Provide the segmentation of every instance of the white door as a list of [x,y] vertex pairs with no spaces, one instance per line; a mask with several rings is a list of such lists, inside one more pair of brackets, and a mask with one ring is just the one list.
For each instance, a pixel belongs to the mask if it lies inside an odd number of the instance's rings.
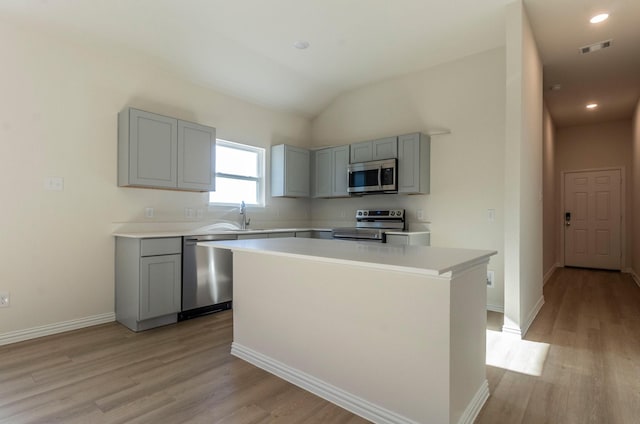
[[564,215],[565,265],[570,266],[621,270],[621,179],[620,170],[605,170],[601,171],[575,172],[565,173],[564,190],[565,196]]

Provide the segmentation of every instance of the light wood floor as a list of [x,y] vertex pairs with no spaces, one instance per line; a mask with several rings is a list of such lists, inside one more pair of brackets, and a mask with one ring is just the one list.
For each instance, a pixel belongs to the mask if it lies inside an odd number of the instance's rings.
[[[115,323],[0,347],[0,423],[247,423],[363,423],[367,421],[231,356],[232,314],[224,312],[141,333],[134,333]],[[545,305],[525,338],[529,341],[549,344],[548,353],[540,376],[529,375],[487,365],[491,396],[475,422],[497,424],[540,423],[640,423],[640,290],[627,274],[560,268],[545,287]],[[501,314],[489,313],[488,329],[500,330]]]
[[[629,275],[615,272],[562,268],[557,270],[544,288],[545,304],[526,335],[525,341],[549,344],[548,351],[540,376],[532,376],[487,365],[487,373],[491,396],[476,420],[477,424],[502,423],[516,424],[569,423],[592,424],[640,423],[640,289]],[[495,317],[489,318],[488,323],[495,323]]]

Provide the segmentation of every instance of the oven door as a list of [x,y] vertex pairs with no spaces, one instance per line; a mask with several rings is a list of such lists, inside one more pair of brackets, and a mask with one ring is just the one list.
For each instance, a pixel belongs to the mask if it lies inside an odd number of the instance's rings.
[[348,193],[355,193],[397,192],[397,159],[389,159],[391,160],[375,161],[352,164],[348,165]]

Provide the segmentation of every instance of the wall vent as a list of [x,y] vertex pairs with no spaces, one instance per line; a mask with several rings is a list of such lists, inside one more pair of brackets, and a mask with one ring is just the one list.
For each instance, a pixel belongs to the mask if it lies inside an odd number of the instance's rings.
[[585,46],[579,48],[581,54],[586,54],[594,52],[598,50],[604,49],[610,47],[612,43],[613,39],[611,39]]

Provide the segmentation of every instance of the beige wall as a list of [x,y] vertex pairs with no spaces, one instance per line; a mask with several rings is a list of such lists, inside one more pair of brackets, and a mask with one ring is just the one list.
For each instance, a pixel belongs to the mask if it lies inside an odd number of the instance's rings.
[[[558,128],[556,146],[556,175],[558,175],[556,190],[560,191],[563,183],[561,176],[563,171],[569,171],[593,169],[609,167],[620,167],[624,169],[626,188],[625,196],[626,204],[624,210],[626,231],[623,231],[623,238],[625,254],[623,268],[631,265],[632,245],[631,229],[633,224],[632,204],[633,182],[631,176],[632,162],[632,149],[633,133],[631,120],[621,120],[597,124]],[[560,249],[562,233],[558,233],[558,249]],[[564,210],[563,206],[559,203],[559,211]]]
[[504,331],[523,335],[543,304],[542,289],[542,248],[542,201],[543,196],[542,179],[543,120],[542,83],[542,66],[535,41],[523,3],[519,0],[507,5],[506,48],[506,101],[505,188],[505,308]]
[[542,270],[546,281],[554,269],[558,262],[557,248],[558,232],[558,207],[556,197],[556,182],[557,176],[555,166],[556,129],[553,121],[545,105],[544,112],[543,137],[544,137],[543,148],[543,266]]
[[632,180],[633,195],[630,203],[632,203],[632,215],[635,219],[632,220],[632,228],[631,232],[633,241],[631,266],[638,284],[640,284],[640,259],[640,186],[640,100],[639,100],[633,120],[632,164],[633,171]]
[[[431,194],[410,196],[392,195],[367,196],[357,199],[314,200],[312,204],[312,217],[317,224],[324,225],[323,219],[340,219],[342,215],[352,224],[355,210],[366,207],[381,207],[398,205],[405,208],[411,225],[417,225],[416,210],[422,209],[431,229],[431,244],[435,246],[494,249],[500,252],[489,262],[489,269],[495,270],[495,286],[488,289],[488,304],[495,309],[503,309],[503,231],[504,101],[504,49],[500,48],[398,78],[367,86],[340,96],[312,122],[312,139],[315,146],[335,145],[418,131],[426,132],[444,128],[451,129],[451,134],[433,136],[431,142]],[[487,209],[496,209],[496,222],[488,222]]]
[[[123,51],[107,49],[97,45],[83,45],[82,40],[64,39],[55,34],[40,33],[32,29],[18,29],[4,22],[0,27],[0,50],[3,54],[0,78],[0,131],[1,182],[2,204],[0,290],[11,293],[11,307],[0,309],[0,334],[114,312],[114,241],[110,233],[121,223],[137,222],[149,226],[143,215],[144,207],[155,207],[156,217],[151,221],[154,226],[166,223],[199,226],[220,218],[237,220],[236,208],[207,208],[208,194],[116,187],[117,111],[128,105],[217,127],[219,137],[264,147],[283,142],[308,144],[310,124],[307,119],[257,106],[188,82],[184,78],[164,70],[158,62]],[[249,210],[259,225],[290,225],[309,220],[307,200],[268,199],[268,208]],[[65,186],[62,192],[44,191],[43,184],[45,176],[63,176]],[[206,216],[199,222],[184,219],[184,207],[203,208]]]

